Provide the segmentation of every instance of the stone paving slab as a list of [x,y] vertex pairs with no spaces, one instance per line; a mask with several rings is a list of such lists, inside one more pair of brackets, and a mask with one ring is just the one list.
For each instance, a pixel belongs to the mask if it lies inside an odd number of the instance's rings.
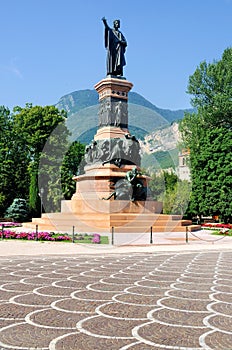
[[232,274],[230,268],[232,261],[232,251],[225,249],[201,250],[195,251],[177,251],[141,252],[70,255],[10,256],[0,257],[0,350],[114,350],[118,349],[125,350],[175,349],[190,350],[204,349],[202,350],[232,350]]
[[[115,239],[118,243],[105,245],[101,244],[78,244],[59,242],[44,242],[32,241],[10,240],[0,240],[0,257],[17,256],[29,256],[52,255],[67,255],[71,254],[75,255],[92,254],[90,255],[100,254],[113,254],[150,252],[173,251],[198,251],[199,249],[204,250],[225,249],[232,250],[232,237],[226,236],[217,236],[213,235],[207,230],[200,230],[202,231],[195,232],[193,237],[190,233],[187,244],[185,232],[155,233],[153,235],[153,244],[150,244],[150,236],[147,232],[145,239],[143,235],[133,237],[133,234],[119,234]],[[120,245],[120,236],[123,236],[124,243]],[[109,242],[111,242],[111,238],[109,235]],[[32,268],[36,269],[36,265]]]

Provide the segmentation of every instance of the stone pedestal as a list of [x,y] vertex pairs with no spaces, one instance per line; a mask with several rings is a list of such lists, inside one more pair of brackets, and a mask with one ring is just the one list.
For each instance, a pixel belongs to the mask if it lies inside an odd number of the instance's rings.
[[132,83],[124,79],[113,78],[109,77],[102,80],[94,86],[99,95],[99,127],[108,126],[113,126],[118,127],[127,131],[128,125],[128,109],[127,105],[128,99],[128,93],[134,85]]
[[[71,200],[63,203],[63,211],[68,208],[68,212],[76,213],[81,221],[91,226],[91,223],[99,228],[111,229],[112,225],[117,226],[123,223],[123,226],[127,225],[141,215],[146,214],[146,220],[148,219],[147,215],[162,212],[162,202],[147,201],[144,195],[138,200],[132,201],[134,193],[133,186],[129,184],[128,193],[120,199],[117,194],[117,189],[118,185],[125,181],[125,177],[128,172],[135,168],[140,172],[140,146],[138,141],[135,136],[131,135],[128,129],[128,93],[133,85],[128,80],[111,77],[107,77],[94,86],[99,95],[99,127],[92,143],[86,147],[84,174],[73,178],[76,183],[76,191]],[[145,192],[147,189],[149,178],[138,173],[136,180]],[[120,214],[120,219],[117,224],[115,214]]]
[[[72,198],[74,200],[81,198],[89,200],[107,198],[116,189],[119,180],[124,181],[127,172],[135,168],[140,171],[140,146],[138,141],[135,136],[131,135],[128,129],[128,93],[134,84],[123,78],[106,77],[94,86],[99,95],[99,127],[92,143],[86,147],[84,174],[73,178],[76,183],[76,192]],[[136,179],[146,190],[147,182],[148,178],[145,176],[138,175]],[[114,194],[110,200],[119,199]],[[145,200],[144,196],[142,199]]]

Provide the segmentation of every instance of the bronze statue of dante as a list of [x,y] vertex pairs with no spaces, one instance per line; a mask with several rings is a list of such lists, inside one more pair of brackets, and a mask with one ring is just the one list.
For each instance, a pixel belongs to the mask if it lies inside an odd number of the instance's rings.
[[105,26],[105,47],[107,50],[107,75],[119,76],[123,76],[123,68],[126,64],[125,57],[125,52],[127,44],[126,40],[122,33],[119,31],[120,25],[120,20],[114,20],[113,25],[115,26],[112,28],[110,28],[107,23],[107,20],[103,16],[102,20]]

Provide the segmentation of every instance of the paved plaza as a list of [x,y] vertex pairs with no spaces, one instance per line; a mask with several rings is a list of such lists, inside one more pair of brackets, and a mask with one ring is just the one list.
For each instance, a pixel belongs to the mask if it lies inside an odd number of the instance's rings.
[[100,254],[95,250],[91,254],[20,255],[4,256],[0,257],[0,318],[1,322],[0,339],[0,349],[23,350],[29,349],[72,350],[106,350],[199,349],[232,350],[232,250],[224,249],[212,248],[208,250],[203,249],[184,251],[122,252],[116,250],[112,252],[107,251]]

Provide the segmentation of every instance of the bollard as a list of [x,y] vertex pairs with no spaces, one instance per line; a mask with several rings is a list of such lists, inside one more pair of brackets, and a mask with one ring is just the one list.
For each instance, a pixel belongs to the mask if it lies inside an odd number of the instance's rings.
[[150,228],[150,244],[153,244],[153,236],[152,225]]
[[186,243],[188,243],[188,227],[186,227]]
[[72,243],[75,243],[75,226],[73,226],[72,229]]
[[4,238],[4,224],[2,224],[1,233],[1,237],[3,241]]
[[36,225],[36,237],[35,238],[37,242],[38,240],[38,225]]
[[114,227],[112,227],[111,234],[111,244],[114,245]]

